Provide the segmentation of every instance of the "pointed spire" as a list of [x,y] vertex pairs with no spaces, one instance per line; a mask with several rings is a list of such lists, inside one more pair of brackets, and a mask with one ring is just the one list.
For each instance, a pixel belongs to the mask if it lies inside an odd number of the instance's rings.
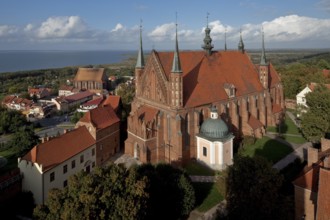
[[139,50],[138,55],[136,66],[136,68],[143,68],[144,66],[144,58],[143,54],[142,41],[142,20],[140,20],[140,46]]
[[173,57],[172,72],[175,73],[182,73],[180,61],[179,56],[178,37],[177,39],[177,25],[178,27],[177,20],[177,12],[176,14],[176,32],[175,45],[176,43],[175,47],[174,58]]
[[267,61],[265,52],[264,39],[264,32],[262,27],[262,51],[261,56],[260,65],[267,65]]
[[204,44],[202,47],[208,55],[211,55],[213,47],[212,42],[212,38],[210,36],[210,31],[211,31],[209,27],[208,26],[208,19],[209,13],[207,13],[207,24],[205,29],[205,33]]
[[227,47],[226,38],[227,29],[225,27],[225,41],[224,50],[227,51]]
[[244,45],[242,37],[242,29],[240,29],[240,40],[238,46],[238,50],[240,50],[243,54],[244,52]]

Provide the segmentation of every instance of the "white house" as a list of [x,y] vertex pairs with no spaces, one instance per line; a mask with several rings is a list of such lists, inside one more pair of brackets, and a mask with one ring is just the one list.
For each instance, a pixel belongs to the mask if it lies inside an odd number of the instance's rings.
[[43,204],[46,200],[48,195],[48,191],[53,188],[62,188],[67,185],[68,177],[82,170],[89,172],[92,170],[96,163],[96,141],[85,126],[82,126],[74,130],[66,133],[61,136],[51,139],[34,147],[31,151],[21,158],[18,158],[18,166],[22,174],[22,189],[33,193],[36,204]]
[[[314,91],[315,87],[319,84],[315,83],[310,83],[309,85],[305,85],[307,86],[300,92],[296,95],[296,101],[298,110],[297,117],[299,117],[301,113],[305,113],[308,107],[306,103],[306,95],[310,92]],[[325,85],[329,90],[330,88],[330,84],[325,84]]]

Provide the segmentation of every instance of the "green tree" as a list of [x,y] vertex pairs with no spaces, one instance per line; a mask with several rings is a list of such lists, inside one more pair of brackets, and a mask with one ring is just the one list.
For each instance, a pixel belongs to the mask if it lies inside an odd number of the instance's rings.
[[17,156],[20,157],[24,156],[24,155],[36,145],[39,143],[39,137],[34,133],[33,126],[22,126],[18,131],[14,133],[12,138],[8,143],[8,148],[11,148],[15,150]]
[[124,167],[111,164],[109,166],[101,168],[95,168],[93,172],[89,174],[81,172],[69,178],[68,186],[61,190],[57,189],[51,190],[45,205],[37,206],[34,212],[35,219],[143,219],[145,215],[145,207],[148,195],[145,191],[148,179],[144,178],[137,180],[136,169],[134,168],[128,170]]
[[175,168],[168,164],[158,164],[154,166],[150,164],[144,164],[138,168],[138,173],[143,177],[148,177],[149,181],[148,188],[145,190],[149,193],[150,197],[148,201],[146,219],[185,219],[189,214],[194,207],[195,203],[195,193],[192,185],[190,179],[185,172],[180,169]]
[[330,133],[330,90],[324,86],[320,85],[315,88],[313,92],[308,93],[306,96],[306,103],[309,107],[307,113],[303,114],[301,124],[301,129],[304,136],[310,141],[314,143],[318,143],[322,137],[325,137],[327,133]]
[[278,171],[272,168],[270,163],[265,159],[261,157],[256,157],[252,158],[239,155],[234,158],[234,163],[228,169],[228,176],[226,182],[226,195],[228,215],[229,219],[261,220],[268,219],[284,219],[281,210],[281,202],[283,201],[279,193],[282,185],[283,179],[282,175],[279,174]]
[[74,114],[70,117],[70,121],[75,124],[76,123],[83,117],[84,113],[82,112],[76,112],[78,111],[74,112]]

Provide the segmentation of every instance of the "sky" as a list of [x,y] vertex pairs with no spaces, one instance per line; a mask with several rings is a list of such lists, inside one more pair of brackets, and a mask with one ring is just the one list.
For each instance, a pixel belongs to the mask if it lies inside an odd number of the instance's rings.
[[207,24],[211,29],[211,36],[213,40],[214,48],[220,50],[224,48],[225,38],[229,49],[236,49],[241,32],[246,49],[260,49],[263,29],[266,49],[330,48],[330,0],[174,0],[97,0],[93,1],[89,0],[1,0],[0,6],[0,50],[137,50],[139,46],[139,37],[140,25],[142,25],[143,46],[144,50],[174,50],[175,28],[177,22],[179,47],[183,50],[191,50],[200,49],[205,35],[204,30]]

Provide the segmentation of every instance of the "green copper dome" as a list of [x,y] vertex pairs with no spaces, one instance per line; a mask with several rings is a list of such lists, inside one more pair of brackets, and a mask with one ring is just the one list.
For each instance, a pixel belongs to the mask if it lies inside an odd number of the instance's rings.
[[208,138],[219,139],[227,137],[229,133],[228,131],[228,127],[224,121],[220,119],[211,118],[207,118],[203,123],[201,127],[200,134]]

